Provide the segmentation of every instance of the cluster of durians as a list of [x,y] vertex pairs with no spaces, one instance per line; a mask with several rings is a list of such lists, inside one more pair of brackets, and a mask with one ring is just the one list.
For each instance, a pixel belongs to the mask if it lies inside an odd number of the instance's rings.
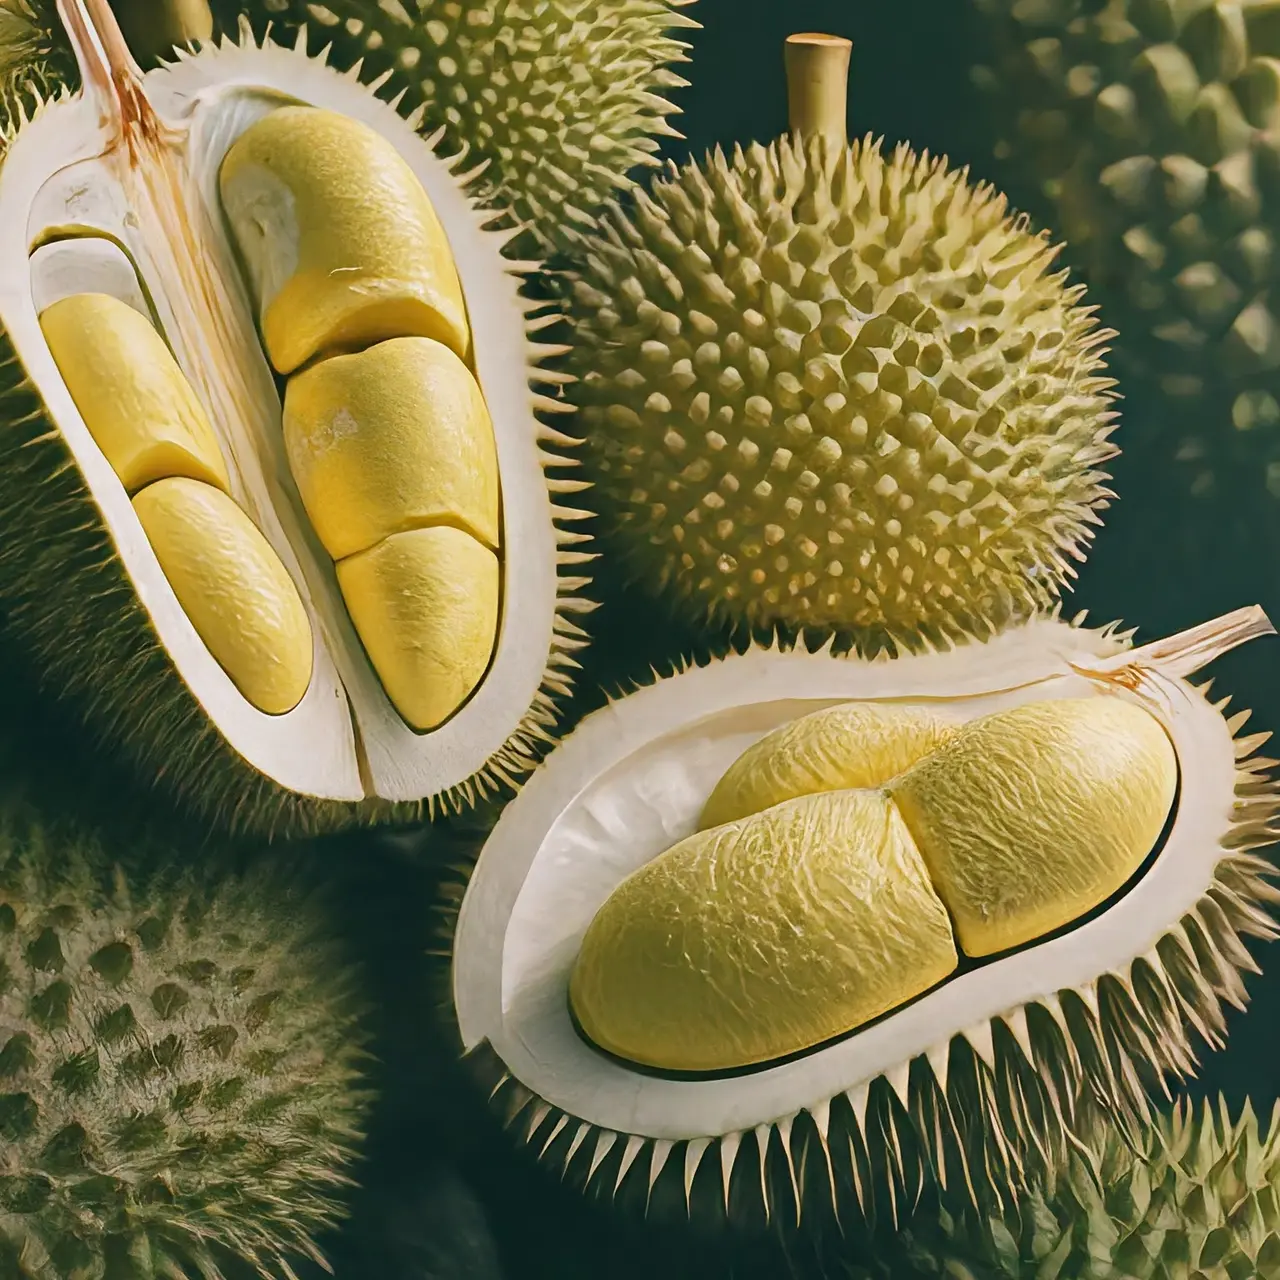
[[[1245,941],[1274,936],[1271,844],[1280,798],[1255,736],[1190,678],[1223,652],[1273,629],[1254,606],[1135,649],[1129,633],[1064,619],[1057,602],[1105,509],[1115,414],[1102,330],[1046,238],[947,162],[846,137],[847,39],[799,34],[787,42],[788,134],[635,181],[666,135],[685,18],[678,0],[438,0],[230,5],[9,0],[0,14],[6,119],[0,180],[0,539],[0,612],[7,641],[128,785],[228,847],[180,853],[181,837],[114,844],[20,793],[16,752],[0,821],[0,1274],[33,1280],[291,1277],[346,1209],[374,1088],[366,989],[319,862],[239,845],[404,826],[443,865],[444,1029],[507,1127],[581,1187],[656,1217],[835,1234],[850,1273],[1092,1274],[1167,1258],[1270,1275],[1280,1268],[1272,1148],[1248,1118],[1152,1114],[1152,1095],[1194,1070],[1199,1042],[1219,1044],[1253,961]],[[698,628],[711,653],[594,711],[556,744],[557,716],[585,641],[593,517],[604,555]]]

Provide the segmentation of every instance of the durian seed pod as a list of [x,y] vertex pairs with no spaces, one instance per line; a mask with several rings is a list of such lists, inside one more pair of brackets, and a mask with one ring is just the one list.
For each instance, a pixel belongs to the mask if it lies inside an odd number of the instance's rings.
[[508,239],[472,201],[469,177],[417,132],[421,111],[402,118],[353,72],[339,73],[305,48],[222,40],[141,75],[104,0],[65,8],[84,88],[43,105],[15,134],[0,170],[0,218],[18,226],[0,263],[0,411],[6,424],[0,467],[0,609],[53,692],[71,699],[103,744],[204,819],[240,831],[273,834],[465,807],[524,773],[547,741],[583,635],[567,616],[585,610],[581,512],[560,500],[585,486],[562,472],[572,440],[535,416],[564,406],[530,388],[552,347],[529,336],[556,318],[521,295],[521,278],[536,266],[503,257]]
[[699,27],[684,11],[693,0],[550,0],[531,6],[519,0],[412,0],[402,5],[381,5],[363,0],[279,0],[259,7],[232,0],[215,0],[215,11],[229,29],[242,12],[259,28],[286,40],[307,27],[313,39],[331,46],[327,56],[340,69],[358,65],[377,78],[381,96],[422,112],[426,128],[443,130],[447,144],[488,165],[477,189],[518,218],[524,233],[515,243],[516,250],[545,257],[559,255],[572,245],[565,231],[591,229],[609,198],[633,188],[635,172],[654,166],[662,140],[681,137],[669,120],[679,109],[666,95],[688,83],[674,68],[687,61],[683,32]]
[[1280,327],[1271,297],[1280,273],[1276,241],[1280,171],[1280,31],[1271,4],[1214,0],[1186,5],[1169,0],[1057,0],[1043,4],[974,0],[982,43],[974,78],[989,103],[997,155],[1040,216],[1050,222],[1122,335],[1115,356],[1124,375],[1164,396],[1161,410],[1129,444],[1182,476],[1183,492],[1268,507],[1280,496],[1280,402],[1275,377],[1280,364]]
[[1052,1274],[1077,1280],[1114,1280],[1129,1276],[1246,1277],[1267,1280],[1280,1278],[1280,1113],[1262,1130],[1249,1101],[1234,1120],[1225,1099],[1197,1104],[1182,1100],[1135,1139],[1104,1120],[1091,1127],[1058,1176],[1038,1182],[1004,1210],[947,1209],[918,1216],[893,1244],[881,1237],[875,1253],[845,1266],[847,1280],[926,1280],[952,1275],[993,1280],[1022,1280],[1051,1259]]
[[976,640],[898,658],[834,657],[829,650],[750,648],[656,681],[582,720],[505,810],[441,905],[453,927],[450,990],[462,1052],[516,1140],[585,1189],[660,1213],[745,1225],[792,1220],[897,1223],[930,1181],[981,1205],[1040,1169],[1060,1167],[1085,1095],[1125,1124],[1145,1118],[1151,1093],[1195,1071],[1197,1041],[1223,1043],[1225,1007],[1245,1004],[1243,974],[1256,969],[1242,939],[1275,937],[1273,866],[1255,851],[1274,841],[1280,793],[1257,749],[1268,735],[1239,736],[1248,712],[1230,716],[1187,678],[1217,655],[1272,627],[1255,607],[1134,650],[1124,634],[1044,615]]
[[[1111,380],[1104,376],[1105,340],[1079,288],[1053,267],[1058,250],[1009,213],[1003,196],[905,145],[888,157],[870,137],[849,147],[843,140],[848,42],[805,34],[791,38],[791,50],[810,49],[806,72],[792,55],[794,126],[809,131],[668,169],[626,210],[614,204],[601,232],[580,239],[570,291],[577,337],[571,362],[597,506],[612,546],[634,578],[691,617],[746,627],[837,630],[867,650],[972,635],[1051,603],[1073,574],[1110,495],[1101,466],[1114,455]],[[818,68],[825,79],[810,108],[793,80]]]
[[171,849],[131,850],[129,863],[120,866],[96,836],[63,821],[51,821],[6,795],[0,815],[0,974],[0,1275],[38,1280],[248,1275],[286,1278],[306,1258],[324,1262],[316,1241],[344,1217],[371,1098],[364,999],[354,966],[337,942],[331,909],[280,866],[235,867],[203,851],[201,868],[175,866]]

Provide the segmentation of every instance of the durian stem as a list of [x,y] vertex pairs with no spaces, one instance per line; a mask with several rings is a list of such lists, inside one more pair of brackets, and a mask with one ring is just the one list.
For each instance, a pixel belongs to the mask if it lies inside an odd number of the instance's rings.
[[135,58],[144,65],[151,65],[177,47],[184,47],[209,40],[213,30],[213,18],[208,0],[114,0],[114,6],[119,23]]
[[823,135],[836,147],[847,146],[847,94],[852,42],[846,38],[814,33],[798,33],[789,37],[785,44],[785,62],[788,90],[789,124],[791,132],[806,138]]

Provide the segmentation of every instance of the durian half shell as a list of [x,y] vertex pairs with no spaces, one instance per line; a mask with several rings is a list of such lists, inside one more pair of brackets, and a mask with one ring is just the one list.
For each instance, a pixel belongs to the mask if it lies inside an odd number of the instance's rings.
[[[739,1224],[819,1214],[899,1217],[929,1176],[972,1197],[998,1196],[1067,1151],[1079,1098],[1091,1097],[1122,1120],[1145,1117],[1151,1091],[1195,1070],[1197,1043],[1222,1044],[1225,1006],[1244,1006],[1243,972],[1256,970],[1242,939],[1275,937],[1273,867],[1254,851],[1274,840],[1280,793],[1256,751],[1268,735],[1238,736],[1249,712],[1232,715],[1186,678],[1223,650],[1271,629],[1260,610],[1250,609],[1140,649],[1129,648],[1129,633],[1045,614],[988,639],[893,659],[838,658],[827,651],[754,649],[695,666],[629,694],[588,717],[553,752],[496,822],[445,916],[455,910],[450,991],[463,1052],[505,1123],[539,1157],[594,1193],[646,1205],[648,1212],[724,1216]],[[764,734],[804,714],[847,700],[930,707],[963,720],[1034,701],[1075,696],[1136,697],[1163,725],[1176,751],[1181,785],[1162,843],[1117,898],[1070,929],[957,974],[919,999],[837,1041],[742,1074],[668,1077],[595,1050],[573,1026],[567,987],[584,933],[603,903],[630,873],[695,830],[704,803],[727,767]]]
[[[465,807],[530,768],[548,736],[583,634],[565,615],[588,607],[580,597],[583,535],[557,526],[583,517],[553,496],[585,486],[544,472],[572,464],[555,449],[574,443],[535,415],[563,408],[529,384],[556,379],[536,366],[558,348],[530,340],[556,318],[522,294],[522,280],[537,265],[503,258],[511,232],[490,229],[496,213],[476,206],[469,194],[475,177],[416,131],[423,111],[402,118],[352,71],[341,74],[307,52],[305,31],[291,49],[242,37],[203,46],[145,74],[120,62],[119,50],[85,19],[79,47],[83,90],[44,103],[16,130],[0,170],[0,457],[0,610],[51,690],[69,699],[106,746],[203,817],[235,829],[273,833],[331,828],[359,820]],[[274,108],[291,102],[321,107],[367,125],[393,146],[422,185],[442,226],[458,272],[472,336],[473,368],[493,422],[502,502],[502,587],[497,633],[488,670],[466,704],[436,729],[419,733],[395,712],[342,605],[333,565],[307,521],[283,451],[280,397],[255,329],[256,313],[218,202],[218,165],[238,136]],[[228,460],[234,497],[265,536],[300,592],[315,639],[313,673],[302,702],[285,714],[265,714],[242,697],[183,612],[120,481],[86,428],[38,324],[30,255],[41,243],[104,236],[128,254],[175,358],[206,408]],[[109,10],[94,1],[93,21]]]

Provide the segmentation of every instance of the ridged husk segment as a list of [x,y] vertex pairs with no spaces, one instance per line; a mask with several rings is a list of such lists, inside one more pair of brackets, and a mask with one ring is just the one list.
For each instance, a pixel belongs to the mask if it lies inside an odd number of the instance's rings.
[[160,842],[130,848],[120,864],[94,833],[60,819],[50,820],[6,793],[0,813],[0,1257],[0,1273],[15,1280],[149,1280],[177,1276],[293,1277],[289,1260],[321,1259],[316,1240],[343,1218],[369,1108],[367,1006],[356,969],[336,938],[332,908],[292,868],[202,851],[199,866]]
[[998,154],[1009,162],[1009,182],[1069,245],[1069,253],[1122,336],[1115,353],[1123,372],[1167,397],[1141,447],[1182,471],[1192,492],[1257,503],[1280,496],[1280,402],[1274,382],[1280,363],[1280,328],[1270,296],[1280,275],[1276,238],[1280,204],[1280,21],[1270,1],[1177,0],[973,0],[980,14],[977,81],[989,96]]
[[382,6],[371,0],[283,0],[260,7],[216,0],[213,8],[229,30],[242,10],[258,31],[269,25],[279,39],[309,25],[313,46],[330,45],[329,59],[342,69],[361,64],[366,75],[386,78],[378,92],[411,108],[423,107],[428,129],[443,128],[450,148],[467,148],[472,159],[490,162],[478,188],[490,199],[511,211],[529,233],[520,250],[551,256],[567,247],[566,230],[591,228],[607,199],[633,186],[633,172],[653,165],[662,139],[679,136],[668,120],[679,109],[664,95],[688,83],[671,68],[688,60],[679,33],[699,25],[682,12],[693,0],[412,0]]
[[594,494],[611,547],[632,576],[694,617],[741,625],[833,628],[869,649],[978,634],[1051,604],[1075,570],[1110,495],[1101,466],[1114,455],[1111,380],[1103,376],[1106,339],[1078,287],[1052,268],[1058,251],[1009,214],[1004,198],[938,159],[900,147],[887,155],[869,138],[848,148],[784,139],[668,169],[627,209],[613,208],[600,233],[582,239],[570,302],[577,335],[571,362]]
[[1263,1132],[1249,1102],[1234,1120],[1224,1098],[1199,1104],[1184,1101],[1132,1135],[1097,1117],[1056,1175],[1036,1182],[1005,1208],[945,1207],[918,1214],[896,1240],[880,1239],[876,1257],[846,1265],[847,1280],[913,1280],[944,1276],[975,1280],[1184,1280],[1276,1280],[1280,1275],[1280,1108]]
[[[546,509],[555,534],[556,598],[550,647],[540,688],[503,744],[476,773],[421,801],[390,802],[377,797],[354,803],[320,799],[291,792],[260,773],[229,745],[182,679],[122,566],[107,522],[7,335],[0,329],[0,504],[17,535],[0,539],[0,622],[29,655],[48,693],[65,699],[92,735],[144,781],[159,783],[186,810],[224,830],[270,837],[307,834],[365,823],[403,821],[463,809],[515,784],[552,740],[557,698],[568,696],[575,652],[585,645],[585,634],[569,617],[593,607],[582,597],[587,536],[574,528],[589,515],[561,501],[586,486],[562,470],[575,466],[574,439],[539,420],[533,448],[546,486]],[[527,297],[523,283],[537,271],[537,264],[500,257],[513,232],[492,229],[494,214],[476,207],[472,213],[481,235],[492,236],[494,255],[521,315],[530,384],[555,378],[538,364],[563,349],[533,339],[558,318],[546,304]],[[279,57],[309,59],[302,36],[292,50],[257,41],[245,27],[238,44],[226,38],[193,56],[218,59],[261,48]],[[465,194],[476,176],[445,150],[439,131],[427,141]],[[563,413],[564,405],[529,386],[530,415]],[[421,112],[406,117],[412,128],[421,126]],[[360,84],[358,70],[345,73],[346,80]],[[48,105],[42,103],[31,121],[37,123]]]
[[[467,1064],[505,1125],[532,1155],[589,1193],[649,1212],[746,1227],[769,1223],[901,1225],[931,1184],[975,1206],[997,1202],[1047,1169],[1059,1169],[1076,1140],[1080,1098],[1091,1098],[1125,1126],[1145,1120],[1153,1094],[1194,1072],[1200,1048],[1224,1043],[1224,1009],[1245,1004],[1244,974],[1257,971],[1244,940],[1276,937],[1274,867],[1256,851],[1275,840],[1280,791],[1269,772],[1275,762],[1255,754],[1269,735],[1240,736],[1248,712],[1226,717],[1227,702],[1208,703],[1208,686],[1179,685],[1200,716],[1221,717],[1223,738],[1233,740],[1234,808],[1221,816],[1220,839],[1203,853],[1214,871],[1205,891],[1183,885],[1194,906],[1166,925],[1150,922],[1152,942],[1139,955],[1070,988],[1053,989],[987,1017],[877,1073],[851,1056],[857,1036],[769,1069],[772,1073],[813,1068],[824,1084],[797,1075],[786,1090],[807,1095],[785,1114],[764,1114],[782,1092],[781,1079],[730,1099],[739,1081],[657,1082],[641,1109],[648,1073],[634,1072],[633,1128],[588,1120],[536,1093],[493,1043],[493,955],[507,974],[513,943],[504,931],[515,880],[501,878],[467,921],[468,889],[484,859],[536,843],[554,804],[591,769],[613,778],[618,753],[638,749],[624,718],[626,696],[582,722],[533,777],[487,839],[478,831],[440,898],[445,941],[453,939],[452,995],[465,982],[470,1009],[455,1015]],[[989,641],[944,646],[919,658],[836,659],[827,651],[750,648],[678,673],[627,696],[651,697],[649,717],[678,713],[703,726],[697,741],[712,742],[708,718],[736,662],[750,702],[814,697],[804,664],[831,663],[824,698],[858,697],[835,671],[837,664],[868,664],[877,686],[888,691],[897,663],[948,663],[969,691],[999,687],[1080,654],[1114,657],[1128,648],[1129,636],[1112,627],[1087,631],[1082,615],[1068,624],[1055,613],[1008,629]],[[502,979],[518,1018],[503,995],[501,1037],[519,1039],[518,1055],[561,1053],[565,1037],[538,1022],[553,1018],[546,975],[529,969]],[[583,824],[556,823],[557,865],[594,829],[602,837],[630,811],[603,796],[578,801]],[[581,1048],[556,1066],[559,1092],[582,1088],[592,1108],[619,1111],[600,1101],[630,1069],[611,1060],[594,1086]],[[645,757],[643,795],[653,796],[669,773],[684,805],[699,788],[660,753]],[[741,1128],[684,1131],[711,1107],[728,1115],[731,1104]],[[481,946],[480,920],[495,952],[470,956],[460,977],[458,940],[465,926],[470,946]],[[558,972],[568,946],[555,932],[555,954],[536,961]],[[933,1028],[947,1005],[905,1011]],[[816,1102],[837,1067],[850,1082]],[[657,1120],[657,1106],[678,1107],[681,1119]],[[606,730],[620,745],[602,750],[600,734]],[[522,938],[532,908],[521,905]],[[897,684],[882,696],[909,697]]]

